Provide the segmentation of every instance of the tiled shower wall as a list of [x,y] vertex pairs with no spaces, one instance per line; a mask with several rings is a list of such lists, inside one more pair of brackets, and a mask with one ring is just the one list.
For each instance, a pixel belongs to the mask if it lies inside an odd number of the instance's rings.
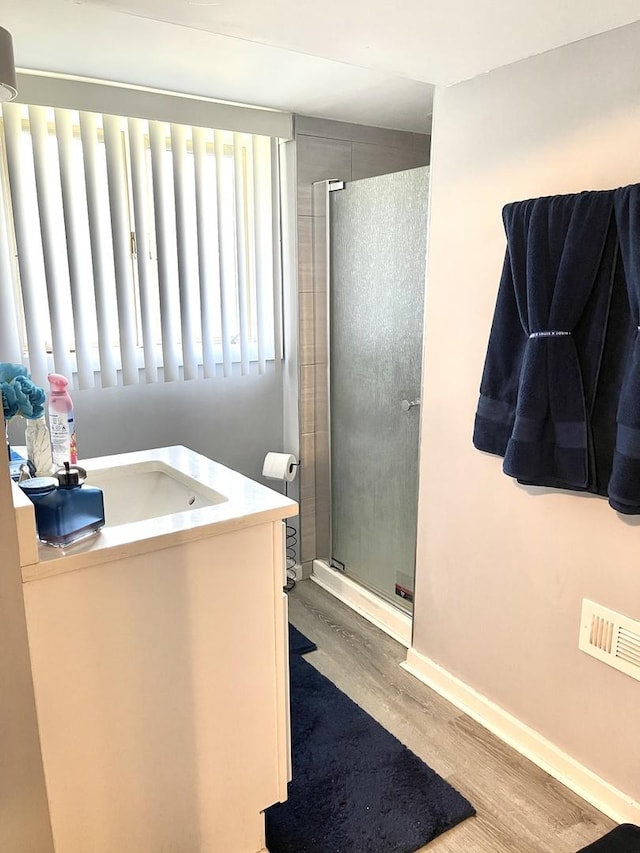
[[300,505],[300,558],[304,574],[309,574],[313,559],[329,557],[330,493],[328,398],[328,360],[327,331],[326,220],[324,206],[314,204],[313,183],[332,179],[349,181],[423,166],[429,163],[430,137],[426,135],[296,116],[295,129],[297,165],[297,211],[299,334]]

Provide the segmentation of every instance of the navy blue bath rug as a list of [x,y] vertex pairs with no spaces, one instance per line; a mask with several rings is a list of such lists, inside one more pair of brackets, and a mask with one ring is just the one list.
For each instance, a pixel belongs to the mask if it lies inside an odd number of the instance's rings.
[[630,824],[622,824],[597,841],[577,852],[580,853],[640,853],[640,827]]
[[290,657],[293,773],[286,803],[274,805],[266,811],[267,846],[270,853],[413,853],[442,833],[475,813],[471,804],[333,684],[300,656],[293,653]]
[[291,624],[289,622],[289,643],[290,653],[293,654],[302,655],[317,649],[316,643],[314,643]]

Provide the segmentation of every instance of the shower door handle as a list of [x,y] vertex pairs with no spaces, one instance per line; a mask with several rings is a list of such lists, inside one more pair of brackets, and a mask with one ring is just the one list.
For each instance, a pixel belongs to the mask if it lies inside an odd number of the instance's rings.
[[400,406],[403,412],[407,412],[413,408],[419,408],[421,402],[420,397],[416,399],[411,401],[407,400],[402,400]]

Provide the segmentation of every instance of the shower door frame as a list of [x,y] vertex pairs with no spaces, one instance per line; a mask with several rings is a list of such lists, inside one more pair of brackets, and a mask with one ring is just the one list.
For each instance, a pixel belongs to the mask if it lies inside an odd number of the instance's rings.
[[[314,292],[324,292],[325,324],[315,324],[316,337],[320,332],[325,338],[321,345],[326,347],[326,364],[323,372],[326,394],[326,408],[320,418],[326,417],[326,443],[319,447],[318,438],[323,433],[316,430],[315,457],[315,493],[316,557],[314,561],[314,579],[340,597],[344,597],[359,612],[407,646],[411,645],[413,613],[406,610],[398,603],[392,602],[364,583],[349,576],[342,567],[335,565],[332,558],[333,548],[331,474],[332,459],[331,450],[331,318],[330,314],[331,282],[330,192],[342,190],[347,182],[337,178],[312,183],[312,239]],[[420,398],[423,392],[423,357],[425,344],[424,301],[422,308],[423,330],[420,357]],[[420,419],[418,426],[417,473],[418,491],[420,484],[420,457],[422,424]],[[326,573],[339,574],[339,593]],[[415,578],[416,553],[414,549],[413,565]],[[324,219],[324,228],[316,227]],[[355,587],[356,591],[349,591],[349,587]]]

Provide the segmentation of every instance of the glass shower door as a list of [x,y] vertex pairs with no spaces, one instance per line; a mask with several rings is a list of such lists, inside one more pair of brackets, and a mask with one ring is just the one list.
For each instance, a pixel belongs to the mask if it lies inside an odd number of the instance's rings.
[[329,195],[329,247],[330,281],[329,308],[331,487],[331,564],[400,608],[411,611],[413,600],[417,514],[420,395],[427,229],[428,167],[348,183]]

